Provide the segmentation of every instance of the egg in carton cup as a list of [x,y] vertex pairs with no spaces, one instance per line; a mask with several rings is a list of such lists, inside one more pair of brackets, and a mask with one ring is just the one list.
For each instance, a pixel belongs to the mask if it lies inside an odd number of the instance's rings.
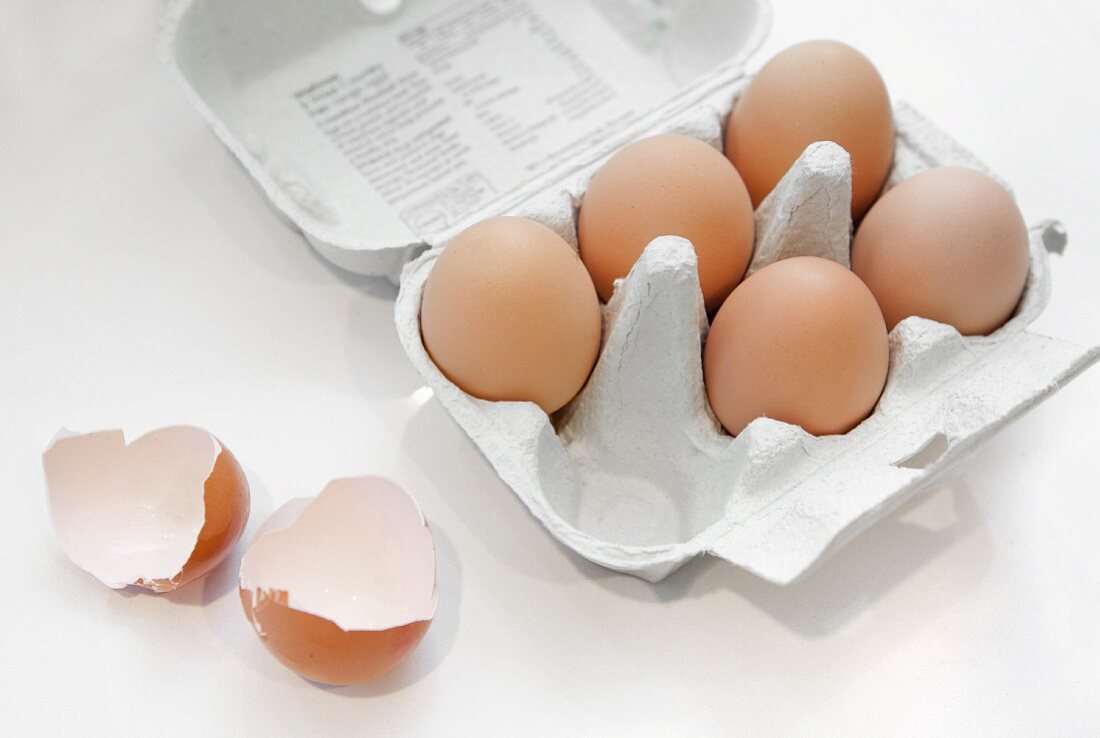
[[[597,564],[656,582],[698,554],[713,554],[775,583],[787,584],[912,495],[944,483],[983,440],[1100,358],[1098,352],[1026,332],[1050,296],[1045,250],[1064,246],[1064,235],[1054,222],[1032,228],[1030,277],[1013,319],[989,336],[963,337],[953,328],[915,317],[902,322],[890,333],[890,369],[886,388],[872,416],[844,436],[815,437],[792,425],[759,418],[734,439],[722,431],[707,402],[700,359],[707,329],[692,245],[680,238],[654,240],[603,310],[603,345],[590,381],[578,397],[551,418],[532,403],[489,402],[469,396],[446,379],[424,351],[419,322],[421,295],[434,262],[448,242],[472,223],[499,214],[525,215],[553,229],[576,249],[576,210],[595,168],[632,140],[667,132],[690,135],[721,149],[723,123],[746,80],[742,63],[760,46],[772,20],[767,0],[562,0],[549,6],[524,0],[175,0],[165,22],[164,55],[192,102],[286,220],[329,260],[347,270],[402,280],[394,317],[406,352],[435,394],[520,499],[558,540]],[[756,243],[748,274],[789,256],[816,255],[848,266],[851,237],[851,164],[844,149],[824,141],[810,146],[756,212]],[[895,108],[896,150],[887,188],[929,167],[956,164],[986,171],[980,162],[904,104]]]
[[[440,373],[423,346],[418,311],[426,279],[445,244],[426,252],[404,270],[395,316],[400,337],[414,365],[445,407],[531,512],[560,542],[597,564],[657,582],[697,555],[712,554],[781,586],[797,580],[833,551],[917,493],[945,484],[983,441],[1100,359],[1100,347],[1088,349],[1026,331],[1050,300],[1047,250],[1062,251],[1066,237],[1059,223],[1048,221],[1030,229],[1030,270],[1023,297],[1011,320],[988,336],[962,336],[955,328],[918,317],[903,320],[890,334],[890,370],[884,392],[871,416],[846,435],[816,437],[796,426],[760,417],[734,438],[725,433],[709,408],[703,381],[702,350],[708,328],[692,244],[674,236],[653,240],[604,308],[603,345],[595,368],[582,393],[552,418],[530,403],[490,402],[467,395]],[[834,143],[821,142],[810,145],[755,213],[757,240],[748,274],[791,256],[814,255],[848,266],[851,237],[851,168],[848,153]],[[895,108],[896,155],[886,188],[933,166],[960,165],[990,174],[973,156],[904,103]],[[514,213],[545,223],[575,246],[575,220],[590,171]],[[734,99],[712,101],[664,131],[693,135],[718,147],[722,123]]]

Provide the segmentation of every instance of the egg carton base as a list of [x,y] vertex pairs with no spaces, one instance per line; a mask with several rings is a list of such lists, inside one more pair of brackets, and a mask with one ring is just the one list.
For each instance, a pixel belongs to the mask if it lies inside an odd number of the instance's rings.
[[[653,402],[630,405],[640,412],[623,417],[612,411],[630,401],[601,383],[591,384],[554,426],[535,406],[524,403],[489,403],[467,396],[434,372],[426,353],[417,361],[440,401],[474,439],[501,476],[559,541],[595,563],[656,582],[696,555],[714,554],[777,584],[788,584],[806,573],[822,558],[916,493],[942,485],[980,443],[1098,360],[1100,353],[1028,332],[1017,332],[1004,341],[977,347],[933,323],[895,331],[894,356],[903,352],[907,333],[940,338],[925,345],[940,368],[941,384],[927,391],[928,377],[894,370],[878,412],[846,436],[815,438],[796,427],[760,419],[735,439],[723,434],[702,406],[701,366],[689,361],[679,393],[667,385],[654,387]],[[668,292],[647,271],[653,260],[646,257],[620,294],[626,297],[633,283],[649,305],[650,329],[657,328],[669,314]],[[687,244],[664,238],[645,254],[663,260]],[[691,269],[674,270],[668,284],[691,285],[692,252],[680,253]],[[943,447],[925,463],[913,469],[904,464],[936,441]],[[644,351],[631,351],[636,369],[644,368],[651,357]],[[653,347],[643,328],[623,341],[640,340],[636,346]],[[626,356],[613,351],[600,363],[608,368]],[[689,335],[685,330],[672,343],[677,344]],[[707,511],[716,518],[705,525]],[[682,411],[670,416],[670,405]]]
[[[583,392],[551,420],[533,404],[485,402],[467,395],[444,378],[428,357],[420,338],[418,313],[423,286],[442,247],[426,252],[405,269],[394,316],[406,351],[439,400],[534,515],[562,543],[594,563],[656,582],[696,556],[713,554],[780,586],[794,582],[840,546],[914,495],[945,483],[984,440],[1098,360],[1100,353],[1025,331],[1050,299],[1047,246],[1065,238],[1053,222],[1031,230],[1031,266],[1027,287],[1014,317],[991,336],[963,337],[951,327],[918,318],[906,319],[891,332],[891,371],[876,412],[844,436],[814,437],[795,426],[760,418],[734,439],[722,431],[706,401],[700,360],[707,329],[691,243],[671,236],[652,242],[604,309],[604,339],[599,360]],[[847,265],[851,231],[849,212],[851,167],[845,152],[833,143],[812,144],[757,212],[757,242],[750,273],[780,258],[809,253]],[[962,164],[987,171],[966,152],[908,107],[897,110],[898,148],[891,184],[936,164]],[[581,177],[570,189],[548,194],[521,213],[552,226],[575,245],[575,215],[587,178]],[[696,129],[714,144],[722,111],[714,108],[711,120],[698,119]]]

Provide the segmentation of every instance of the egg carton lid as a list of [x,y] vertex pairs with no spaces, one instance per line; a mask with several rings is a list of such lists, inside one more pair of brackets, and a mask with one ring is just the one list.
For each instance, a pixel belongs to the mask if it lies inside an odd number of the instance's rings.
[[430,245],[441,244],[475,221],[508,211],[649,131],[654,125],[735,86],[744,76],[743,63],[762,43],[772,23],[769,0],[557,0],[553,5],[517,0],[173,0],[163,22],[162,56],[198,111],[262,190],[279,216],[295,228],[329,261],[352,272],[398,278],[404,264]]

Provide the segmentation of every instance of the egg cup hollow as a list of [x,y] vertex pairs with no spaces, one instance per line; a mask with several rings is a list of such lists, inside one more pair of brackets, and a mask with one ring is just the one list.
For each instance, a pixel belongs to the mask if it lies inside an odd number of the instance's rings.
[[[815,437],[798,427],[762,417],[733,439],[721,429],[707,403],[702,371],[702,350],[708,328],[691,244],[678,237],[653,240],[604,308],[603,344],[596,366],[581,394],[551,418],[532,403],[488,402],[469,396],[447,380],[429,359],[419,335],[419,306],[425,282],[445,243],[435,246],[405,267],[394,316],[406,352],[436,397],[480,449],[504,481],[557,540],[592,562],[651,581],[660,580],[694,557],[710,553],[776,584],[788,585],[915,494],[941,486],[957,473],[979,444],[1100,359],[1100,347],[1085,348],[1026,331],[1050,300],[1047,250],[1059,250],[1065,239],[1057,223],[1045,222],[1030,230],[1030,273],[1014,317],[991,335],[965,337],[952,327],[916,317],[901,321],[890,334],[890,369],[885,389],[872,415],[846,435]],[[756,243],[748,274],[785,257],[813,254],[849,266],[851,170],[848,154],[834,143],[822,142],[810,145],[756,212]],[[991,174],[975,157],[904,103],[895,108],[896,145],[894,162],[885,189],[932,166],[962,165]],[[572,180],[543,193],[509,214],[530,217],[558,231],[574,248],[576,211],[597,161]],[[727,97],[652,132],[691,134],[718,147],[731,101]]]

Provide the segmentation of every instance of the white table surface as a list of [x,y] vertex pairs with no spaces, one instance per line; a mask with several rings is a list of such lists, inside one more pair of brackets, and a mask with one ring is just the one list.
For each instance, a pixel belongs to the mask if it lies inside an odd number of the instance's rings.
[[[862,536],[805,581],[781,590],[716,561],[698,561],[656,586],[592,566],[556,544],[518,502],[419,380],[400,350],[391,319],[393,286],[333,270],[273,217],[251,183],[198,118],[154,56],[160,1],[4,0],[0,3],[0,454],[4,503],[0,516],[0,734],[332,735],[483,735],[938,734],[1097,735],[1100,731],[1100,370],[1090,372],[986,445],[963,478],[904,509]],[[39,455],[57,429],[123,427],[132,434],[183,421],[217,432],[244,463],[254,492],[250,532],[285,499],[314,494],[332,477],[376,472],[397,479],[419,498],[436,533],[441,596],[435,624],[410,662],[375,684],[349,689],[318,689],[277,664],[247,626],[234,591],[239,554],[205,581],[170,596],[131,595],[108,590],[64,559],[48,522]],[[1036,329],[1081,341],[1100,342],[1100,125],[1100,15],[1091,0],[885,3],[776,1],[775,28],[758,61],[796,40],[825,35],[850,41],[876,61],[893,90],[953,133],[1014,184],[1027,219],[1062,218],[1071,231],[1070,249],[1053,263],[1054,299]]]

